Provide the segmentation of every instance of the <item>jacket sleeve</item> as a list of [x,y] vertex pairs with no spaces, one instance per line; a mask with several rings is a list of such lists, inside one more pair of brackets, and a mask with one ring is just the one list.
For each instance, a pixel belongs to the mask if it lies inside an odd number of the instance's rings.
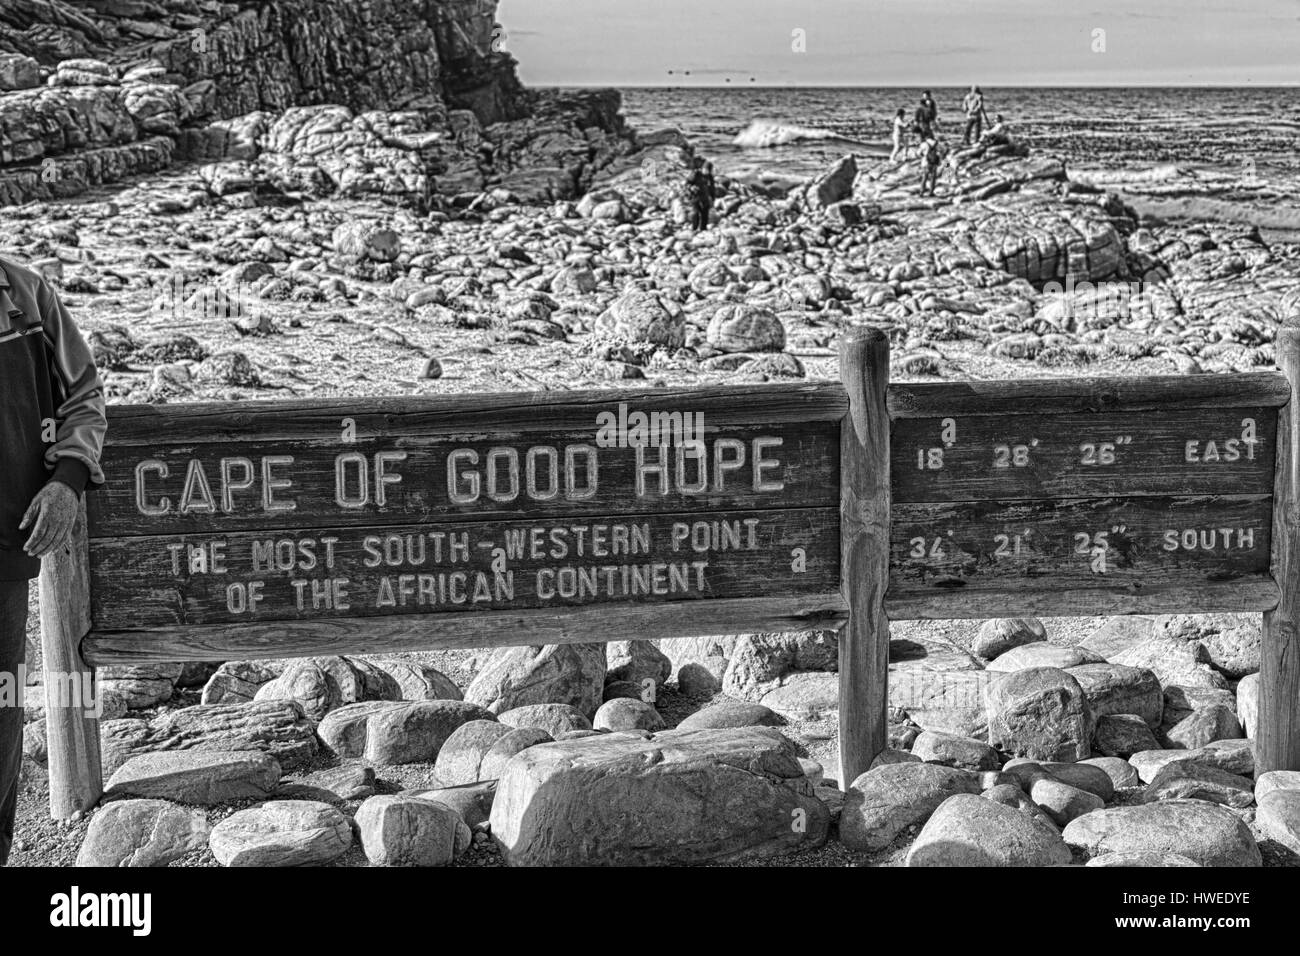
[[56,405],[56,441],[45,450],[45,461],[54,469],[50,480],[59,480],[78,492],[105,482],[100,461],[107,424],[103,386],[94,364],[91,350],[58,295],[48,284],[42,283],[37,294],[45,342],[49,353]]

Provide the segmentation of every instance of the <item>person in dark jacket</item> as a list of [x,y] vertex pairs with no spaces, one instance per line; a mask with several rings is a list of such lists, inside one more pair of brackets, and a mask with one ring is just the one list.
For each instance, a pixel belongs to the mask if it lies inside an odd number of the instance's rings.
[[[103,483],[100,459],[106,426],[103,388],[87,344],[54,290],[37,274],[0,257],[0,431],[0,457],[5,471],[0,493],[0,672],[18,683],[25,664],[28,584],[40,571],[41,558],[65,546],[77,515],[83,490]],[[12,845],[22,750],[23,711],[16,700],[0,701],[0,866],[6,862]]]
[[927,89],[923,94],[914,116],[913,128],[919,140],[923,141],[937,135],[937,105],[931,94]]
[[716,196],[716,184],[712,164],[697,156],[694,161],[691,175],[687,183],[687,191],[692,209],[692,227],[696,232],[709,227],[711,210]]

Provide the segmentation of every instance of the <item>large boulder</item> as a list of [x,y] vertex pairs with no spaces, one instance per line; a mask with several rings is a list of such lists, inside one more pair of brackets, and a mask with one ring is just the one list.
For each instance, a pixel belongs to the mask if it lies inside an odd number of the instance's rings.
[[1256,730],[1258,718],[1259,674],[1251,674],[1241,679],[1236,689],[1236,695],[1237,715],[1245,736],[1253,739],[1256,735]]
[[472,720],[494,720],[494,715],[478,706],[467,702],[446,700],[376,701],[352,704],[332,712],[319,725],[318,734],[325,747],[340,758],[360,757],[377,766],[382,766],[435,761],[443,745],[456,729]]
[[1180,854],[1203,866],[1236,866],[1257,867],[1261,865],[1260,853],[1247,825],[1231,809],[1201,800],[1168,800],[1143,805],[1097,810],[1070,823],[1062,834],[1066,843],[1095,857],[1110,853]]
[[629,290],[612,303],[609,308],[596,319],[593,331],[603,339],[643,346],[651,346],[669,350],[681,348],[685,341],[685,319],[681,311],[672,311],[656,293],[639,290]]
[[1004,674],[991,682],[985,690],[985,700],[989,743],[1007,753],[1039,760],[1071,762],[1089,757],[1093,723],[1085,695],[1078,682],[1065,670],[1050,667],[1023,669]]
[[367,681],[367,673],[372,667],[360,668],[359,663],[343,657],[323,657],[291,661],[277,677],[263,685],[256,691],[255,700],[273,700],[284,699],[297,701],[311,720],[320,721],[330,712],[342,706],[364,700],[375,699],[395,700],[401,695],[396,683],[381,672],[377,672],[387,679],[381,682]]
[[206,682],[201,697],[202,704],[227,704],[244,703],[254,700],[261,687],[278,677],[284,668],[280,662],[260,661],[236,661],[222,663]]
[[911,752],[925,762],[975,771],[987,771],[1000,769],[1002,762],[996,751],[984,741],[931,731],[924,731],[914,740]]
[[512,727],[494,720],[471,720],[462,724],[449,735],[439,750],[435,766],[435,775],[441,784],[448,787],[474,783],[481,779],[479,772],[485,756],[497,742],[512,732]]
[[279,700],[231,704],[195,705],[160,714],[148,721],[133,719],[112,720],[101,723],[101,754],[105,773],[112,774],[131,757],[139,753],[195,750],[212,751],[259,750],[274,758],[285,772],[307,764],[316,755],[318,746],[314,723],[306,718],[297,702]]
[[960,794],[947,798],[932,814],[907,854],[908,867],[983,866],[1019,867],[1048,866],[1069,863],[1072,855],[1061,837],[1020,810],[971,794]]
[[1046,640],[1046,632],[1042,622],[1035,618],[1003,618],[986,620],[981,626],[971,647],[972,652],[986,660],[992,660],[1019,646]]
[[169,751],[141,754],[131,758],[115,771],[105,786],[105,799],[116,799],[126,797],[164,799],[183,804],[212,805],[268,796],[280,782],[280,766],[271,756],[256,750],[228,751]]
[[101,691],[118,693],[125,698],[129,709],[145,709],[153,707],[170,699],[183,669],[182,663],[161,663],[133,665],[111,665],[97,669],[98,686]]
[[830,817],[824,804],[813,795],[791,743],[777,731],[766,727],[685,732],[671,730],[648,738],[619,734],[600,735],[530,748],[509,762],[500,781],[491,814],[491,831],[510,865],[624,865],[679,864],[729,860],[822,845],[827,835]]
[[924,763],[905,762],[879,765],[857,777],[847,789],[839,826],[840,839],[851,851],[872,852],[888,847],[907,827],[924,822],[939,805],[954,794],[978,794],[981,788],[979,775],[964,770]]
[[1094,718],[1112,714],[1139,715],[1152,730],[1160,726],[1163,712],[1164,700],[1160,682],[1151,670],[1109,663],[1088,663],[1067,668],[1067,672],[1076,679],[1082,688]]
[[735,641],[723,681],[723,690],[730,696],[747,700],[760,700],[765,694],[781,685],[782,678],[797,671],[835,671],[838,667],[838,636],[829,630],[791,633],[763,633],[742,635]]
[[209,845],[218,862],[228,867],[281,867],[324,864],[347,852],[352,842],[352,824],[340,811],[322,802],[287,800],[267,803],[237,812],[218,823],[212,830]]
[[417,662],[397,659],[380,659],[371,663],[391,677],[397,686],[402,700],[423,700],[434,699],[463,700],[463,694],[456,684],[441,672],[429,665]]
[[737,701],[723,700],[702,709],[684,718],[678,725],[678,730],[696,730],[734,728],[756,726],[781,726],[786,723],[780,716],[763,704]]
[[1199,641],[1187,641],[1162,630],[1107,657],[1109,663],[1148,669],[1154,673],[1162,685],[1180,685],[1192,687],[1223,688],[1227,686],[1225,677],[1211,666],[1209,654]]
[[813,179],[803,190],[803,199],[809,209],[823,209],[839,202],[852,198],[858,173],[856,159],[851,153],[842,157],[824,172]]
[[355,817],[359,839],[369,862],[376,866],[446,866],[470,846],[471,831],[457,811],[442,803],[410,796],[372,796],[358,807]]
[[1257,672],[1260,668],[1261,640],[1261,622],[1258,614],[1199,614],[1195,615],[1166,615],[1157,619],[1155,629],[1157,635],[1190,643],[1197,643],[1203,647],[1209,663],[1229,678],[1238,679]]
[[1255,821],[1265,835],[1281,844],[1293,853],[1300,854],[1300,790],[1292,789],[1279,789],[1267,793],[1260,798]]
[[988,664],[988,670],[1002,673],[1034,668],[1049,668],[1066,669],[1082,665],[1098,663],[1102,660],[1096,655],[1081,648],[1056,645],[1043,641],[1020,645],[1007,651]]
[[511,647],[496,651],[468,688],[464,699],[485,708],[495,714],[525,705],[554,703],[569,704],[588,716],[593,715],[602,703],[606,668],[606,652],[603,644],[580,643],[556,645]]
[[533,704],[514,708],[500,712],[497,716],[498,721],[513,728],[536,727],[544,730],[553,737],[557,737],[561,734],[574,731],[586,731],[592,729],[591,720],[583,712],[569,704]]
[[714,315],[706,328],[706,339],[709,346],[720,351],[729,353],[780,352],[786,347],[786,332],[780,318],[769,309],[747,304],[735,304],[722,306]]
[[1203,800],[1238,809],[1246,808],[1255,801],[1252,782],[1245,777],[1191,760],[1171,762],[1161,767],[1143,794],[1143,801],[1148,803],[1161,800],[1180,799]]
[[99,809],[92,818],[75,863],[82,867],[141,867],[164,866],[208,845],[210,829],[203,811],[176,806],[164,800],[141,799],[115,801]]
[[[626,681],[645,687],[647,681],[652,682],[655,692],[667,682],[672,672],[672,663],[653,641],[639,640],[615,641],[606,645],[606,684],[615,681]],[[653,703],[653,698],[646,699]]]

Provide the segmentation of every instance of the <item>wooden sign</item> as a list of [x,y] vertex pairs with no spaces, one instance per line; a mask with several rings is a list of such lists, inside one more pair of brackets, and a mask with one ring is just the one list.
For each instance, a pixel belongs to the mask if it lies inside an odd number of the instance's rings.
[[1172,392],[1164,380],[1055,380],[1041,383],[989,384],[970,402],[971,384],[914,386],[896,396],[896,406],[911,405],[894,424],[891,447],[890,614],[897,617],[981,617],[1014,615],[1188,612],[1199,610],[1264,610],[1277,602],[1270,570],[1278,408],[1290,394],[1284,375],[1216,376],[1208,395],[1197,391],[1197,382]]
[[[886,745],[889,619],[1264,611],[1256,768],[1300,770],[1300,403],[1300,322],[1278,330],[1279,373],[889,385],[889,342],[885,331],[858,325],[842,333],[840,383],[745,387],[112,408],[104,466],[109,483],[89,498],[73,547],[46,560],[41,579],[44,660],[51,673],[90,672],[92,664],[303,656],[838,628],[840,781],[849,785]],[[47,702],[51,812],[62,819],[94,804],[101,792],[97,722],[77,709]]]
[[518,639],[530,613],[590,612],[588,627],[571,626],[572,641],[597,631],[605,641],[626,624],[621,605],[723,603],[682,617],[681,630],[768,628],[775,617],[839,614],[838,461],[842,392],[834,386],[757,387],[735,389],[586,393],[406,401],[378,400],[114,408],[104,462],[107,485],[89,498],[90,660],[137,651],[178,659],[230,657],[232,642],[255,657],[407,646],[479,646]]

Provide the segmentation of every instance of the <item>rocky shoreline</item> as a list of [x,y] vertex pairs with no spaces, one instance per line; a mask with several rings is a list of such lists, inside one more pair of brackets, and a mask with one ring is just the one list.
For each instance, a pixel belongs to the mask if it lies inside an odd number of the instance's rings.
[[[494,2],[320,4],[318,29],[289,25],[285,4],[176,2],[158,23],[151,3],[75,6],[59,0],[17,0],[0,15],[0,253],[48,276],[89,336],[113,403],[427,393],[834,379],[840,330],[865,321],[889,332],[896,380],[1245,371],[1270,366],[1277,322],[1300,311],[1300,237],[1290,213],[1233,201],[1237,185],[1178,168],[1143,177],[1073,168],[1025,143],[960,155],[942,174],[938,197],[918,197],[916,164],[849,155],[810,182],[721,180],[713,229],[690,232],[683,184],[695,148],[679,130],[628,130],[613,91],[526,92],[493,42]],[[832,781],[837,709],[835,635],[762,635],[440,654],[100,669],[107,800],[86,819],[58,825],[46,820],[42,708],[30,705],[17,863],[139,865],[612,863],[1295,865],[1300,858],[1300,777],[1272,773],[1251,781],[1257,619],[1159,619],[896,624],[890,651],[891,748],[857,781]],[[706,800],[681,815],[682,787],[733,792],[725,814]],[[404,55],[379,63],[377,49],[400,35]]]

